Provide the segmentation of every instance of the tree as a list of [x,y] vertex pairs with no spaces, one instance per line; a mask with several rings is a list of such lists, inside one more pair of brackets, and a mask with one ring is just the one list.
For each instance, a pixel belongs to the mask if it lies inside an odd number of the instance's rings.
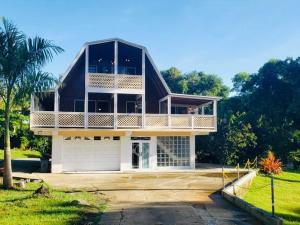
[[4,188],[12,188],[12,172],[10,146],[10,119],[12,107],[23,101],[24,98],[29,98],[30,94],[35,91],[40,92],[52,86],[55,80],[51,74],[42,71],[42,67],[48,62],[52,60],[54,55],[63,52],[63,49],[55,45],[50,41],[37,36],[33,38],[28,38],[11,22],[3,18],[0,28],[0,95],[3,100],[4,106],[4,118],[5,122],[4,127],[4,167],[3,182]]
[[179,71],[176,67],[172,67],[167,70],[163,71],[161,71],[161,73],[163,77],[168,84],[172,92],[177,93],[183,93],[182,88],[180,84],[180,82],[183,78],[183,76],[180,70]]
[[233,87],[231,91],[233,91],[237,93],[241,93],[242,92],[242,88],[245,86],[246,82],[250,80],[250,74],[246,72],[241,72],[235,75],[234,76],[232,80],[233,84]]
[[222,79],[216,75],[212,74],[206,74],[202,72],[199,72],[195,71],[185,75],[185,79],[187,82],[187,93],[190,94],[204,95],[213,96],[218,96],[226,98],[229,94],[229,88],[225,85],[223,83]]

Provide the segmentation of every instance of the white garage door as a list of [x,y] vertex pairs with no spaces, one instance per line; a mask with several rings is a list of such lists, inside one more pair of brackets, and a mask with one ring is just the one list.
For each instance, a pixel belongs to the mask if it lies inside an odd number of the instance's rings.
[[64,138],[63,143],[63,152],[62,156],[63,164],[63,171],[67,172],[86,171],[105,171],[120,170],[120,140],[93,140],[93,138],[89,138],[92,140],[86,140],[83,138],[80,140],[73,138]]

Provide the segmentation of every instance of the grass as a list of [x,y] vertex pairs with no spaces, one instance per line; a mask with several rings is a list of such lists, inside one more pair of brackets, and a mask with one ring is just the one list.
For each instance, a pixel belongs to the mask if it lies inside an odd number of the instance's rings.
[[[275,188],[275,214],[280,217],[284,219],[284,225],[300,225],[300,171],[286,171],[279,175],[275,176],[274,182]],[[270,178],[263,175],[258,175],[255,179],[249,190],[244,197],[243,199],[259,208],[263,209],[271,213],[271,201]]]
[[[26,189],[18,190],[4,190],[0,189],[0,225],[35,225],[39,224],[48,225],[68,225],[79,224],[77,225],[86,224],[96,224],[100,219],[101,211],[103,211],[105,206],[103,198],[98,194],[84,192],[70,193],[51,189],[49,197],[43,196],[35,197],[31,194],[42,184],[28,183]],[[79,205],[71,201],[78,200],[85,200],[92,205],[87,206]]]
[[[40,158],[41,155],[39,151],[33,150],[24,150],[16,149],[12,149],[11,151],[12,159],[25,158]],[[4,150],[0,150],[0,160],[3,160],[4,156]]]

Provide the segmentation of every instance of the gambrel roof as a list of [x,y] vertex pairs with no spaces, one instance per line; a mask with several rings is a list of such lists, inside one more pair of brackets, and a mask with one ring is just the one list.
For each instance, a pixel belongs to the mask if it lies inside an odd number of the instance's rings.
[[[162,83],[168,94],[171,94],[171,92],[169,88],[155,64],[146,47],[118,38],[109,38],[111,39],[106,39],[95,41],[90,42],[86,42],[82,47],[77,55],[68,68],[64,74],[62,74],[62,78],[61,82],[63,82],[80,57],[85,51],[87,47],[87,46],[104,43],[117,41],[118,42],[137,48],[138,48],[145,51],[145,54],[148,58],[156,72],[159,78]],[[58,88],[57,86],[56,90]]]

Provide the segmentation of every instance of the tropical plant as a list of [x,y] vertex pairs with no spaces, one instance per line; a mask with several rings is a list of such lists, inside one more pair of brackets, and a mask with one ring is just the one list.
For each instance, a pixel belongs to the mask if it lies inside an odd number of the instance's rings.
[[282,162],[281,164],[280,160],[276,159],[275,154],[274,156],[273,152],[269,151],[267,157],[262,159],[259,164],[260,164],[260,170],[264,173],[271,175],[276,174],[280,174],[282,170]]
[[294,168],[296,169],[300,168],[300,149],[295,150],[297,151],[293,151],[289,153],[288,158],[293,164]]
[[2,17],[2,24],[0,27],[0,95],[3,101],[4,107],[4,169],[3,182],[4,188],[12,188],[12,175],[10,145],[10,122],[11,110],[14,106],[22,103],[25,99],[29,99],[31,93],[36,92],[40,92],[52,87],[55,81],[54,77],[50,74],[42,71],[43,66],[48,62],[52,60],[55,54],[63,52],[63,49],[55,45],[50,41],[37,36],[33,38],[26,37],[23,32],[19,31],[17,27],[11,22]]

